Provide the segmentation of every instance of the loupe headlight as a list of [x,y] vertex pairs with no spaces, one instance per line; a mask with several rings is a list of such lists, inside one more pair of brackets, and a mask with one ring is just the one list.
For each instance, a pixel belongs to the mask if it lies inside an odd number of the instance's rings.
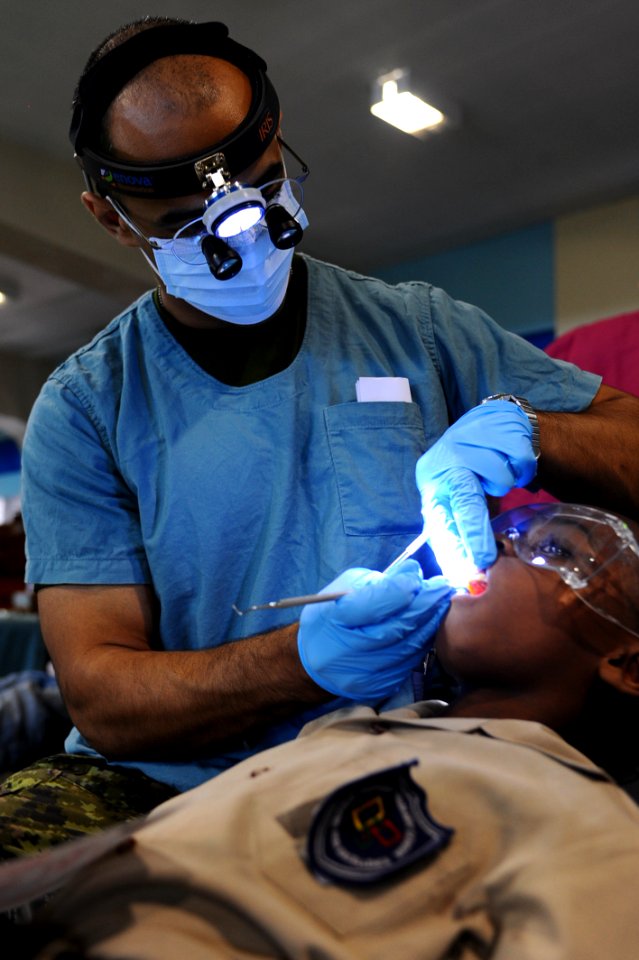
[[[282,203],[275,201],[267,202],[262,189],[242,185],[236,181],[231,181],[223,153],[218,152],[197,162],[195,166],[203,184],[212,188],[211,195],[205,200],[201,223],[208,236],[202,238],[201,249],[211,271],[218,280],[231,279],[242,267],[242,257],[226,242],[252,228],[264,220],[271,241],[277,249],[284,250],[294,247],[302,238],[303,228],[293,215]],[[284,179],[280,183],[290,182]]]
[[217,188],[205,202],[205,207],[202,217],[202,223],[207,232],[225,240],[234,237],[255,226],[264,219],[271,241],[276,248],[284,250],[293,247],[299,243],[303,235],[302,227],[290,212],[280,203],[275,202],[267,204],[262,193],[258,188],[242,186],[236,183],[226,183],[221,189]]
[[263,219],[266,205],[258,188],[246,187],[231,181],[223,152],[217,152],[209,157],[197,162],[195,168],[202,181],[203,186],[210,186],[213,192],[205,201],[201,221],[206,234],[201,241],[201,250],[214,277],[221,281],[230,279],[238,273],[242,266],[242,257],[225,241],[253,227]]
[[243,187],[238,184],[232,184],[225,188],[223,193],[217,192],[207,199],[202,217],[203,224],[208,233],[222,239],[233,237],[254,226],[262,220],[265,214],[265,203],[261,193],[257,188]]

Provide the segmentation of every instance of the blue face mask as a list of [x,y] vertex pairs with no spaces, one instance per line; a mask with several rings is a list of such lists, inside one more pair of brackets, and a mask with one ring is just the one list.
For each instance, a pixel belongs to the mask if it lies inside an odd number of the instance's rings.
[[[273,315],[282,304],[287,290],[293,253],[293,249],[281,250],[274,246],[264,223],[260,223],[229,239],[229,243],[241,256],[243,265],[239,273],[229,279],[221,281],[214,278],[200,249],[201,238],[197,236],[181,243],[191,243],[192,256],[182,247],[178,257],[173,239],[149,238],[153,246],[154,263],[145,252],[148,262],[164,283],[169,294],[184,300],[201,311],[220,320],[240,325],[250,325],[259,323]],[[290,212],[304,230],[308,225],[307,217],[285,184],[278,197],[278,202]]]

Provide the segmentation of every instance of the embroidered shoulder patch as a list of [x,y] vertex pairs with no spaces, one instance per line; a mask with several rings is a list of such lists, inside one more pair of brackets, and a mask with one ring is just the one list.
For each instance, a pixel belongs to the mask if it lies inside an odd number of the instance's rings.
[[427,809],[427,794],[411,777],[409,769],[419,761],[414,761],[378,771],[343,785],[323,800],[312,819],[306,845],[306,856],[309,867],[320,880],[340,885],[368,885],[388,878],[419,860],[431,858],[449,843],[454,830],[436,822]]

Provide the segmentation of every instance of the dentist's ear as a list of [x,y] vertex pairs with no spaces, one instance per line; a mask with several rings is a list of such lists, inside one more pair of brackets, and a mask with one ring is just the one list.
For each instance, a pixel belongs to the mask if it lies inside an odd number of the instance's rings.
[[87,210],[109,234],[121,244],[126,246],[137,247],[141,246],[141,240],[130,228],[106,199],[92,192],[86,191],[81,194],[81,202]]
[[639,696],[639,650],[633,649],[627,649],[601,659],[599,667],[599,674],[602,680],[622,692],[635,696]]

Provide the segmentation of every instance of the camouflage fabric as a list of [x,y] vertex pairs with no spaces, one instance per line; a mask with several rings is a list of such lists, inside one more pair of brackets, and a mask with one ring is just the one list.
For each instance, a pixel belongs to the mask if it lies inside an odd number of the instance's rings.
[[33,853],[82,835],[99,831],[113,824],[141,816],[176,793],[173,788],[149,778],[138,771],[108,766],[106,762],[83,756],[60,754],[39,761],[21,771],[9,775],[0,782],[0,861]]

